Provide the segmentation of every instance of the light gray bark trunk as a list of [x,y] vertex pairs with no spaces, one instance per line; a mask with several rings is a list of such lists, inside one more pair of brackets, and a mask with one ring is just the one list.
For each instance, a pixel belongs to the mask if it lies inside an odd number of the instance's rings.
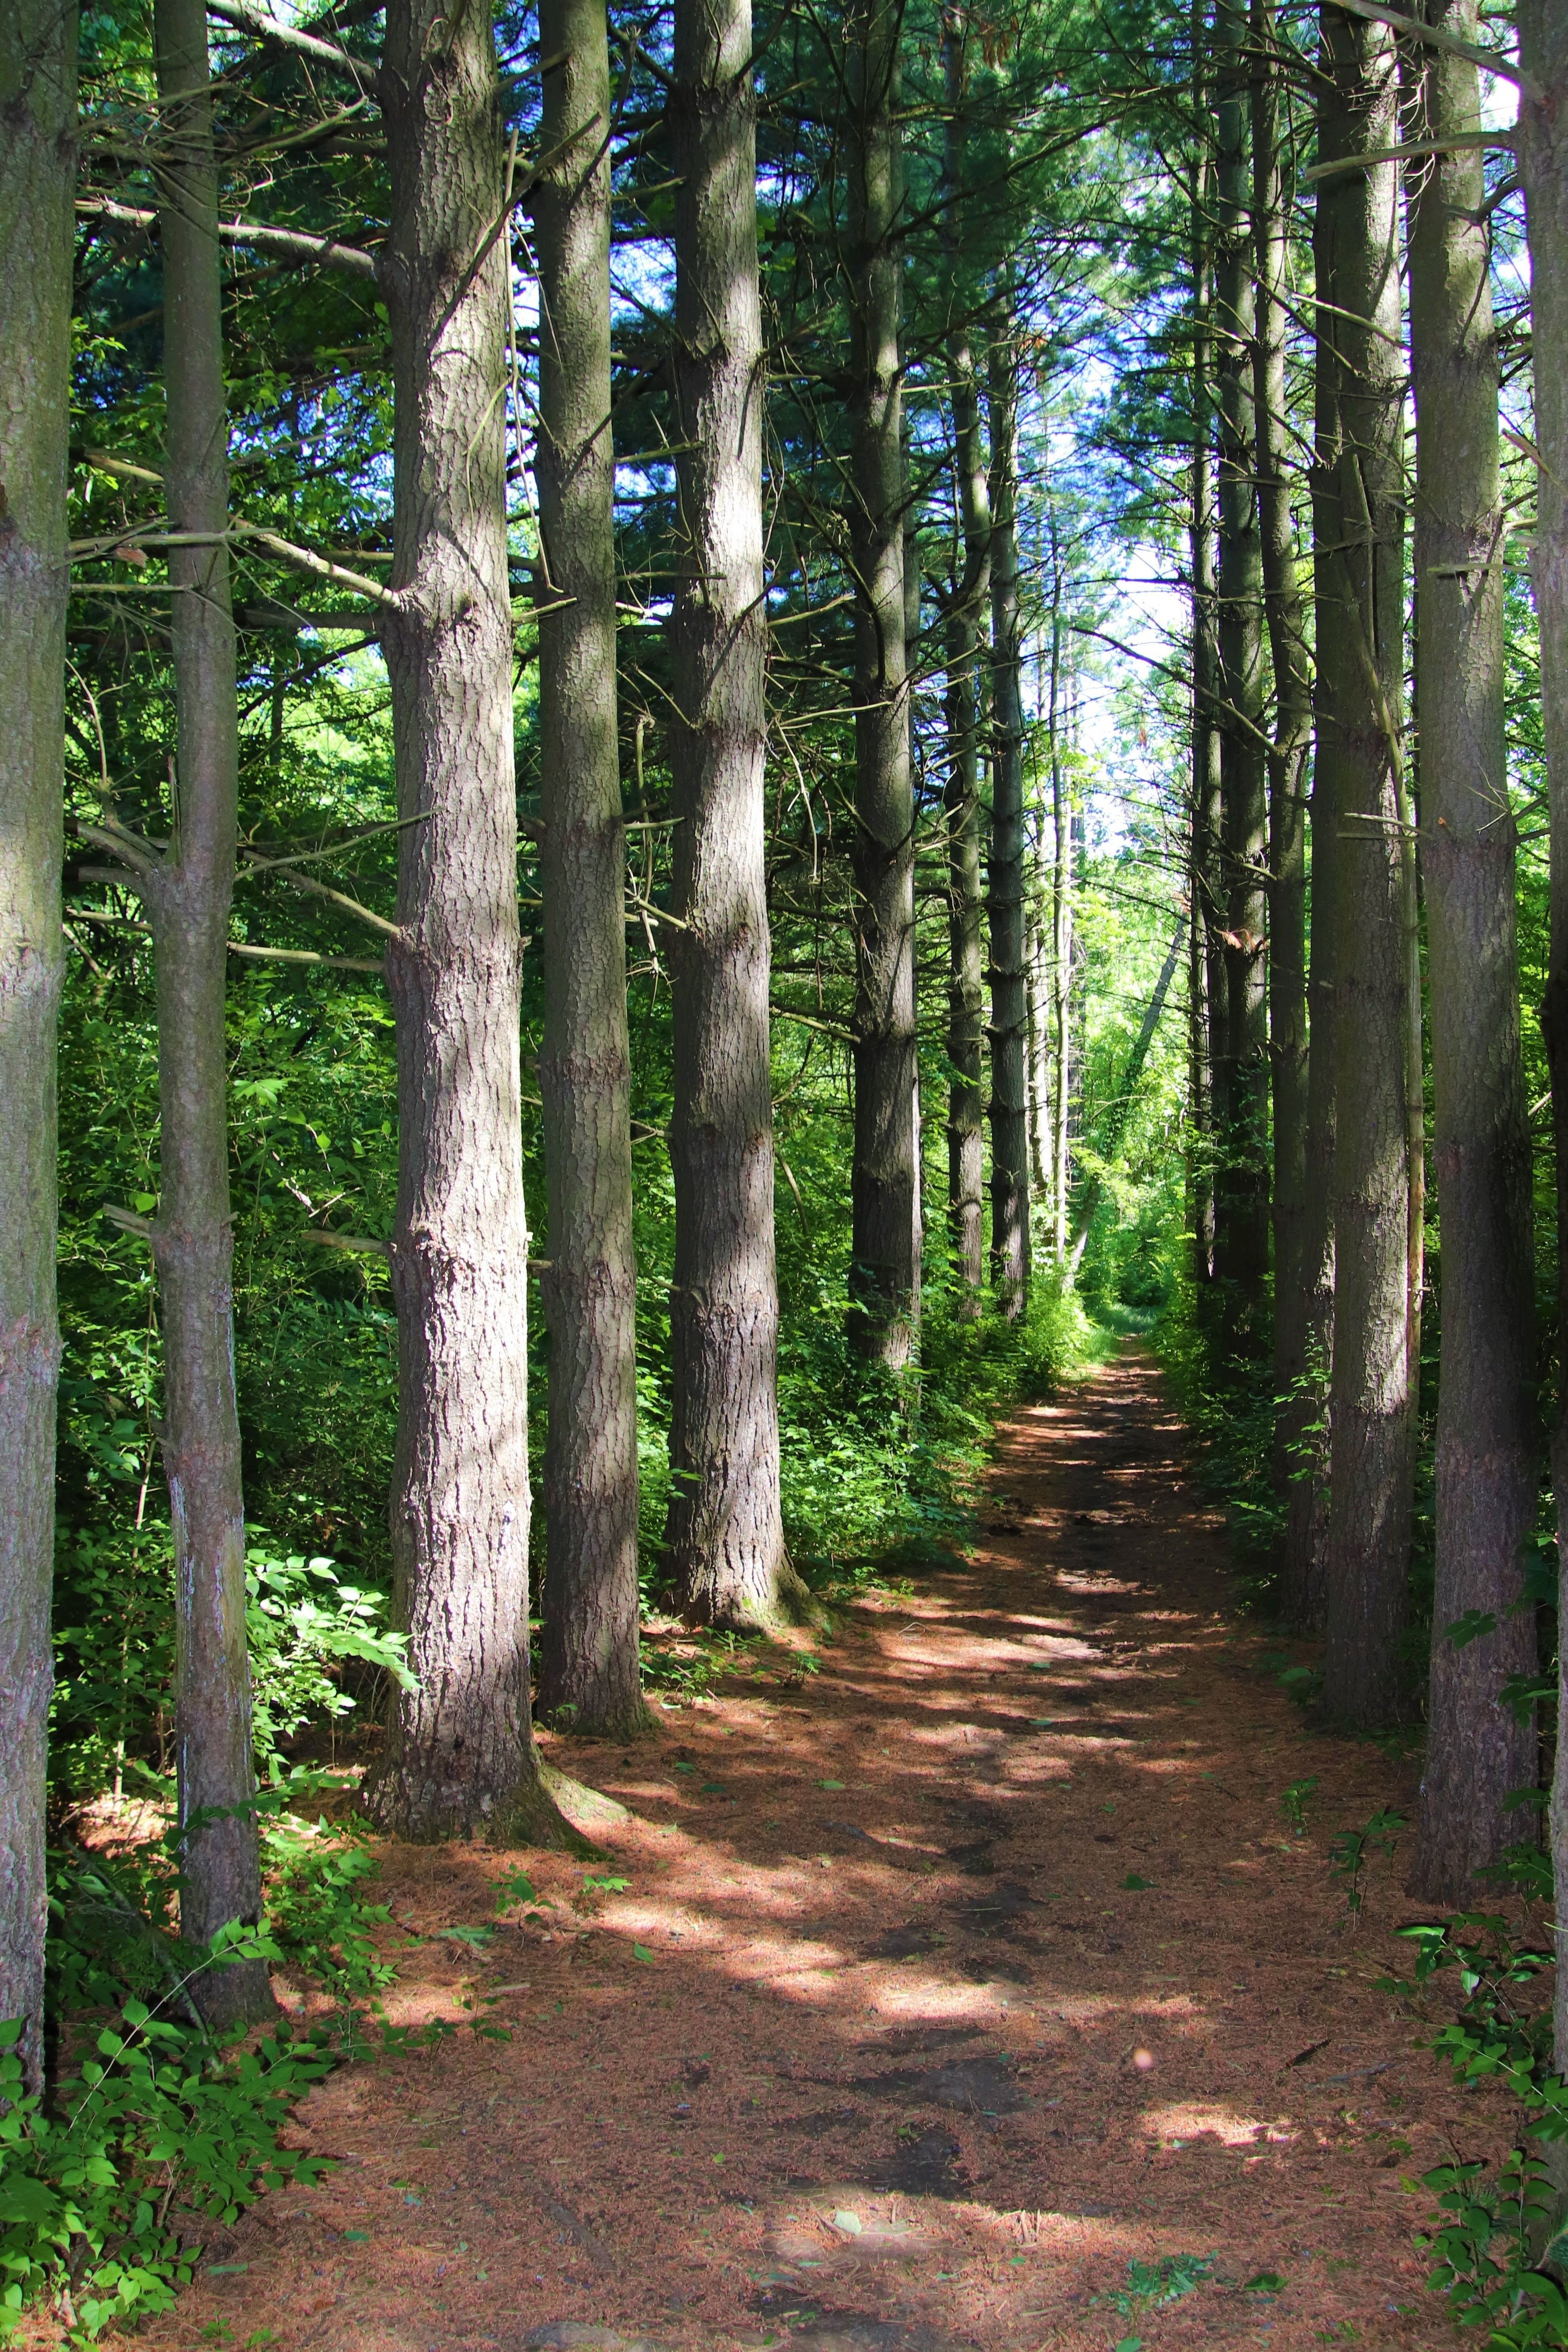
[[1031,1184],[1046,1219],[1050,1215],[1050,1106],[1049,988],[1047,935],[1044,919],[1045,872],[1039,837],[1039,814],[1037,807],[1035,839],[1029,856],[1030,879],[1026,945],[1028,971],[1029,1140]]
[[[1314,462],[1311,476],[1314,627],[1312,781],[1309,805],[1311,889],[1308,998],[1310,1028],[1303,1222],[1300,1278],[1304,1320],[1305,1379],[1281,1414],[1279,1436],[1291,1473],[1281,1567],[1280,1608],[1288,1623],[1321,1631],[1326,1613],[1331,1399],[1328,1386],[1333,1345],[1334,1235],[1331,1202],[1335,1122],[1334,963],[1339,919],[1337,898],[1342,748],[1337,698],[1352,658],[1343,600],[1339,593],[1342,531],[1339,489],[1341,451],[1339,256],[1363,192],[1354,172],[1327,177],[1316,185],[1312,263],[1318,300],[1314,322]],[[1342,98],[1333,80],[1333,45],[1328,22],[1321,20],[1317,143],[1321,161],[1343,152],[1347,135]]]
[[[164,282],[165,492],[172,530],[211,537],[209,543],[170,550],[176,733],[170,849],[142,883],[153,936],[159,1054],[160,1202],[151,1238],[159,1283],[164,1379],[164,1450],[174,1546],[178,1800],[182,1825],[210,1809],[244,1808],[255,1791],[246,1611],[242,1465],[234,1370],[225,1016],[227,940],[237,832],[238,714],[227,551],[228,474],[216,164],[205,9],[201,0],[154,0],[154,31],[160,109],[159,226]],[[182,1849],[181,1934],[205,1945],[222,1926],[259,1920],[261,1892],[257,1819],[244,1810],[191,1831]],[[265,2014],[273,2006],[263,1963],[215,1970],[193,1988],[212,2021],[228,2024]]]
[[1241,0],[1218,0],[1215,27],[1219,70],[1215,326],[1220,436],[1219,493],[1218,644],[1223,707],[1220,720],[1226,1016],[1217,1255],[1224,1278],[1226,1335],[1232,1349],[1251,1356],[1263,1349],[1268,1251],[1268,1045],[1266,986],[1268,797],[1263,718],[1263,573],[1257,494],[1258,457],[1254,387],[1255,295],[1250,215],[1247,24]]
[[850,540],[857,586],[855,635],[857,967],[850,1337],[857,1350],[897,1370],[910,1362],[917,1349],[921,1277],[914,1107],[918,1082],[914,971],[914,804],[909,742],[903,532],[906,474],[901,430],[900,297],[903,183],[899,103],[901,11],[897,0],[852,0],[846,12],[851,448]]
[[1274,1274],[1273,1374],[1276,1402],[1273,1477],[1277,1500],[1288,1512],[1300,1440],[1308,1349],[1306,1296],[1301,1276],[1306,1202],[1308,1049],[1306,941],[1306,773],[1311,730],[1310,668],[1300,590],[1286,445],[1285,311],[1287,232],[1279,144],[1280,79],[1274,58],[1277,37],[1274,0],[1252,0],[1255,72],[1252,104],[1257,322],[1254,371],[1261,559],[1275,697],[1272,744],[1268,755],[1268,1013],[1273,1151],[1272,1218]]
[[[1551,949],[1543,1024],[1550,1059],[1555,1144],[1559,1335],[1568,1331],[1568,17],[1555,0],[1521,0],[1518,14],[1521,61],[1529,87],[1521,93],[1518,154],[1528,214],[1535,369],[1534,425],[1541,462],[1536,471],[1538,508],[1531,576],[1540,629],[1542,686],[1551,825]],[[1550,1818],[1552,1854],[1557,1889],[1568,1889],[1568,1743],[1561,1735],[1568,1717],[1568,1643],[1560,1643],[1559,1732]],[[1561,1382],[1551,1453],[1559,1534],[1560,1624],[1568,1624],[1568,1382]],[[1555,2064],[1568,2073],[1568,1968],[1561,1964],[1561,1942],[1555,2000]]]
[[[1463,149],[1424,163],[1411,188],[1410,280],[1412,369],[1416,409],[1415,565],[1419,616],[1415,681],[1422,793],[1420,850],[1426,893],[1442,1267],[1442,1338],[1436,1465],[1436,1587],[1417,1882],[1426,1898],[1457,1905],[1519,1831],[1503,1801],[1535,1777],[1535,1732],[1499,1703],[1503,1678],[1535,1666],[1534,1609],[1521,1605],[1521,1552],[1533,1529],[1535,1497],[1531,1395],[1534,1354],[1530,1148],[1520,1035],[1514,826],[1506,775],[1498,350],[1491,302],[1483,155]],[[1414,136],[1438,140],[1480,128],[1479,73],[1469,60],[1426,49],[1414,55]],[[1475,44],[1476,0],[1426,0],[1425,21]],[[1493,1614],[1496,1627],[1456,1649],[1446,1630],[1468,1611]]]
[[1048,743],[1051,776],[1053,858],[1051,917],[1051,979],[1052,1028],[1051,1181],[1053,1255],[1058,1270],[1065,1270],[1068,1256],[1073,935],[1073,828],[1069,790],[1062,759],[1061,663],[1061,611],[1063,568],[1054,508],[1049,516],[1053,593],[1053,624],[1048,715]]
[[56,1297],[56,1043],[61,983],[62,713],[68,572],[66,491],[77,123],[76,10],[55,0],[19,0],[0,17],[0,296],[8,336],[0,384],[0,2021],[21,2021],[20,2055],[28,2089],[41,2087],[45,1924],[45,1764],[51,1676],[50,1601],[53,1569],[55,1424],[59,1346]]
[[982,867],[975,684],[976,632],[956,611],[948,620],[945,710],[948,765],[943,794],[947,827],[950,961],[948,1053],[951,1068],[948,1128],[948,1195],[953,1289],[959,1315],[966,1320],[979,1317],[984,1279],[984,1033]]
[[755,110],[750,0],[677,0],[671,114],[679,191],[676,214],[679,571],[672,623],[675,907],[683,925],[673,950],[675,1082],[671,1147],[676,1203],[676,1247],[670,1312],[673,1379],[669,1551],[686,1612],[698,1622],[762,1627],[808,1612],[808,1596],[786,1559],[781,1521],[769,999],[771,946],[764,866],[765,629],[762,499],[763,360],[755,215]]
[[945,169],[952,196],[944,226],[950,303],[955,320],[947,339],[953,427],[953,458],[961,541],[960,572],[947,622],[945,715],[948,764],[943,794],[948,845],[950,970],[948,1048],[951,1069],[948,1129],[949,1213],[953,1286],[959,1315],[969,1320],[980,1315],[984,1270],[983,1215],[984,1031],[980,765],[981,639],[990,591],[991,518],[980,404],[971,331],[963,312],[967,292],[962,278],[963,191],[967,176],[965,26],[954,13],[944,21],[947,102]]
[[[1400,1639],[1406,1617],[1413,1465],[1413,1400],[1409,1359],[1408,954],[1407,887],[1402,835],[1403,536],[1403,415],[1397,164],[1367,162],[1340,217],[1335,268],[1339,362],[1338,511],[1329,593],[1337,609],[1332,635],[1344,663],[1333,687],[1341,825],[1336,847],[1334,1239],[1335,1292],[1325,1701],[1334,1716],[1363,1729],[1386,1722],[1398,1706]],[[1385,28],[1323,8],[1338,108],[1337,152],[1372,155],[1397,143],[1397,82],[1394,41]]]
[[392,184],[391,226],[381,270],[391,324],[395,402],[395,583],[402,608],[383,627],[392,695],[399,814],[398,939],[386,961],[397,1025],[400,1166],[391,1265],[399,1329],[399,1422],[391,1514],[396,1607],[419,1687],[401,1695],[370,1798],[382,1826],[418,1842],[474,1833],[563,1843],[566,1832],[541,1785],[531,1725],[528,1624],[527,1245],[520,1129],[520,956],[502,390],[510,301],[497,68],[489,12],[451,12],[441,0],[391,0],[384,80]]
[[1015,1320],[1027,1310],[1031,1272],[1026,1065],[1027,1003],[1025,945],[1025,836],[1017,519],[1018,462],[1018,368],[1016,318],[1010,306],[990,341],[988,375],[992,476],[992,824],[988,880],[991,998],[992,1274],[998,1305],[1005,1317]]
[[1201,1297],[1217,1273],[1218,1154],[1226,1122],[1227,1019],[1224,934],[1226,914],[1220,866],[1221,790],[1216,527],[1214,502],[1213,268],[1212,264],[1214,175],[1205,110],[1208,82],[1204,0],[1194,0],[1192,15],[1192,51],[1199,152],[1194,161],[1191,201],[1191,261],[1194,290],[1192,506],[1188,538],[1192,570],[1192,883],[1197,928],[1194,946],[1194,1100],[1196,1154],[1194,1197],[1194,1274]]
[[551,1342],[545,1457],[546,1578],[540,1701],[545,1715],[585,1734],[625,1738],[647,1727],[638,1655],[636,1307],[625,936],[625,865],[617,734],[613,462],[610,420],[610,81],[605,0],[542,0],[539,29],[545,71],[540,138],[548,161],[533,196],[540,297],[540,418],[536,466],[542,560],[539,576],[544,1005],[540,1064],[547,1186],[547,1267],[541,1283]]

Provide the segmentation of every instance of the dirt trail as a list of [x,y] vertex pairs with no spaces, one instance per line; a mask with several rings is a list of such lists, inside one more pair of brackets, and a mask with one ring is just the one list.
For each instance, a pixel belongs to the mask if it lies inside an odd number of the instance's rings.
[[[522,2352],[526,2346],[891,2352],[1215,2345],[1426,2347],[1454,2341],[1411,2241],[1430,2203],[1404,2184],[1452,2153],[1494,2154],[1507,2108],[1458,2092],[1415,2042],[1423,2021],[1375,1989],[1408,1908],[1387,1855],[1372,1864],[1359,1927],[1329,1865],[1330,1836],[1391,1804],[1414,1819],[1414,1771],[1372,1747],[1316,1735],[1261,1663],[1271,1646],[1230,1608],[1224,1542],[1184,1474],[1180,1434],[1148,1360],[1131,1349],[1095,1379],[1004,1432],[982,1547],[901,1602],[886,1595],[848,1611],[804,1688],[738,1676],[635,1754],[555,1744],[557,1759],[632,1809],[607,1839],[625,1892],[584,1896],[583,1866],[529,1865],[550,1918],[510,1912],[479,1958],[437,1931],[490,1920],[504,1860],[479,1848],[389,1856],[395,1916],[424,1935],[388,2007],[395,2020],[487,2015],[513,2031],[341,2072],[306,2109],[310,2140],[343,2162],[319,2189],[263,2200],[153,2336],[165,2346],[270,2341],[278,2352]],[[1186,2255],[1214,2267],[1174,2302],[1140,2307],[1129,2267]],[[1295,1833],[1281,1794],[1307,1779],[1304,1833]]]

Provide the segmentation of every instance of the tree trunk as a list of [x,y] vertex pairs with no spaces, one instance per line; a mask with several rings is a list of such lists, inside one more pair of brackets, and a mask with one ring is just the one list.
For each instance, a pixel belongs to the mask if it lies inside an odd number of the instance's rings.
[[542,554],[540,572],[541,850],[545,999],[540,1064],[547,1185],[548,1265],[541,1286],[550,1335],[548,1417],[544,1465],[546,1581],[540,1701],[543,1712],[581,1733],[623,1738],[647,1727],[638,1659],[637,1386],[629,1060],[626,990],[624,845],[617,738],[610,362],[609,68],[605,0],[543,0],[539,37],[546,58],[540,141],[548,159],[533,197],[540,289],[540,420],[536,460]]
[[563,1843],[568,1834],[542,1787],[531,1726],[528,1626],[527,1246],[520,1129],[520,961],[502,391],[510,298],[502,205],[499,86],[489,13],[447,11],[440,0],[391,0],[384,57],[393,216],[381,271],[390,315],[395,397],[395,582],[400,607],[383,625],[393,709],[399,814],[399,936],[387,959],[397,1029],[400,1171],[391,1260],[399,1332],[399,1420],[391,1517],[396,1607],[419,1687],[400,1696],[370,1801],[382,1827],[418,1842],[477,1833]]
[[1025,942],[1026,888],[1020,625],[1016,507],[1018,480],[1018,369],[1016,319],[1011,306],[988,351],[992,465],[992,824],[988,884],[991,998],[992,1269],[998,1305],[1005,1318],[1016,1320],[1027,1310],[1031,1270],[1026,1065],[1027,1005]]
[[41,2088],[45,1924],[45,1763],[52,1673],[49,1612],[53,1570],[55,1425],[59,1347],[56,1297],[56,1036],[64,964],[60,940],[63,676],[68,583],[66,492],[77,122],[76,10],[55,0],[21,0],[0,18],[0,274],[8,338],[0,396],[0,793],[5,813],[0,845],[0,2021],[21,2021],[19,2053],[28,2090]]
[[1049,987],[1047,940],[1043,917],[1045,881],[1038,810],[1037,806],[1034,843],[1029,856],[1029,901],[1026,947],[1028,968],[1029,1151],[1031,1185],[1046,1216],[1050,1214],[1050,1122]]
[[[1282,1407],[1276,1442],[1290,1470],[1279,1596],[1283,1619],[1302,1630],[1321,1630],[1327,1610],[1328,1480],[1335,1266],[1331,1202],[1335,1127],[1334,961],[1339,920],[1337,897],[1342,744],[1336,697],[1352,658],[1340,582],[1341,323],[1336,306],[1340,253],[1360,191],[1359,174],[1348,173],[1327,177],[1316,186],[1312,262],[1318,302],[1314,323],[1314,461],[1311,473],[1315,661],[1313,675],[1313,758],[1310,813],[1311,897],[1308,998],[1310,1034],[1300,1287],[1303,1318],[1304,1381]],[[1334,52],[1329,24],[1321,14],[1318,143],[1321,159],[1342,152],[1347,139],[1342,100],[1333,80]]]
[[948,1130],[950,1230],[957,1312],[966,1320],[979,1317],[984,1286],[984,1034],[981,824],[979,774],[980,641],[990,591],[991,516],[979,399],[970,329],[962,313],[967,292],[962,281],[963,194],[966,174],[964,99],[966,74],[964,26],[955,13],[944,20],[947,97],[946,176],[952,194],[944,231],[953,323],[947,339],[953,423],[953,457],[962,549],[962,572],[947,618],[945,718],[948,765],[943,794],[948,844],[950,969],[948,1049],[952,1072]]
[[[1533,1529],[1531,1167],[1521,1047],[1516,929],[1515,835],[1506,776],[1498,349],[1491,308],[1483,155],[1463,148],[1425,163],[1410,196],[1411,352],[1416,416],[1415,571],[1419,604],[1416,680],[1422,793],[1420,847],[1426,903],[1437,1183],[1442,1237],[1442,1341],[1436,1458],[1436,1571],[1426,1756],[1422,1791],[1417,1888],[1430,1901],[1461,1903],[1479,1868],[1496,1863],[1519,1826],[1503,1810],[1508,1791],[1533,1783],[1536,1735],[1499,1702],[1502,1679],[1535,1666],[1534,1609],[1522,1603],[1521,1552]],[[1471,60],[1437,49],[1414,55],[1415,137],[1440,140],[1480,128],[1479,74]],[[1425,21],[1473,44],[1478,37],[1476,0],[1426,0]],[[1457,1648],[1447,1629],[1471,1611],[1492,1615],[1495,1627]]]
[[1192,17],[1192,55],[1200,146],[1194,164],[1190,205],[1194,300],[1192,387],[1193,448],[1189,543],[1192,572],[1192,657],[1193,665],[1191,863],[1195,920],[1193,977],[1194,998],[1194,1104],[1196,1147],[1194,1193],[1194,1274],[1201,1293],[1214,1279],[1223,1250],[1218,1234],[1218,1150],[1226,1122],[1226,913],[1220,871],[1221,789],[1217,627],[1217,545],[1214,506],[1212,259],[1213,172],[1205,112],[1207,80],[1204,0],[1194,0]]
[[917,1045],[913,970],[914,809],[907,708],[903,528],[906,475],[901,431],[900,310],[902,169],[899,108],[900,10],[895,0],[854,0],[847,11],[851,456],[850,541],[857,587],[855,633],[857,966],[850,1339],[858,1352],[897,1370],[910,1362],[917,1346],[920,1282],[916,1133]]
[[803,1612],[808,1599],[786,1559],[781,1520],[769,1001],[770,939],[764,870],[764,617],[762,499],[763,362],[755,218],[755,110],[750,0],[677,0],[671,119],[678,175],[676,387],[680,556],[673,618],[675,906],[683,925],[673,950],[675,1086],[670,1146],[676,1199],[676,1250],[670,1309],[673,1385],[668,1546],[685,1609],[698,1622],[761,1627]]
[[[237,840],[238,719],[227,549],[228,468],[216,168],[205,17],[201,0],[155,0],[154,35],[161,121],[159,223],[164,286],[165,494],[171,529],[208,541],[169,551],[177,728],[169,848],[141,881],[153,936],[159,1055],[161,1203],[150,1235],[159,1284],[164,1375],[164,1452],[174,1545],[178,1799],[181,1827],[216,1808],[227,1816],[190,1830],[182,1846],[181,1933],[190,1943],[209,1944],[221,1927],[258,1923],[262,1900],[255,1790],[246,1604],[241,1447],[235,1386],[225,1017],[227,937]],[[223,2025],[253,2020],[273,2007],[264,1963],[251,1962],[207,1973],[195,1986],[205,2015]]]
[[[1542,687],[1551,823],[1551,948],[1543,1024],[1550,1062],[1555,1146],[1559,1353],[1568,1328],[1568,19],[1556,0],[1520,0],[1520,58],[1528,85],[1520,100],[1518,155],[1527,203],[1534,347],[1538,514],[1531,574],[1540,630]],[[1568,1888],[1568,1742],[1561,1735],[1568,1717],[1568,1643],[1559,1643],[1559,1729],[1550,1820],[1551,1848],[1557,1888]],[[1561,1381],[1551,1451],[1560,1559],[1560,1624],[1568,1624],[1568,1381]],[[1559,1965],[1555,2000],[1555,2065],[1568,2073],[1568,1968]]]
[[1239,0],[1219,0],[1215,21],[1221,71],[1218,110],[1218,219],[1215,314],[1220,431],[1218,630],[1222,707],[1220,725],[1226,1016],[1224,1088],[1226,1121],[1220,1136],[1222,1210],[1219,1237],[1228,1345],[1237,1353],[1254,1355],[1262,1345],[1268,1256],[1268,1119],[1269,1067],[1266,990],[1268,796],[1263,719],[1263,574],[1256,485],[1258,467],[1253,370],[1255,301],[1249,216],[1247,19]]
[[963,1320],[979,1318],[984,1281],[984,1034],[982,867],[975,682],[976,631],[956,611],[948,618],[945,714],[949,766],[943,793],[947,826],[950,965],[948,1052],[951,1069],[948,1130],[949,1220],[956,1309]]
[[[1360,1729],[1387,1722],[1398,1706],[1400,1638],[1405,1622],[1413,1471],[1413,1400],[1409,1360],[1408,932],[1402,837],[1403,443],[1397,164],[1366,162],[1341,215],[1334,264],[1340,425],[1337,535],[1330,572],[1332,642],[1344,659],[1333,689],[1341,825],[1336,849],[1334,1237],[1336,1277],[1325,1700],[1334,1716]],[[1397,82],[1394,42],[1386,29],[1326,6],[1322,14],[1337,104],[1325,155],[1381,153],[1397,143]]]
[[1068,1258],[1071,1044],[1071,974],[1073,951],[1072,821],[1069,793],[1061,754],[1061,646],[1060,620],[1062,565],[1054,506],[1049,511],[1050,544],[1053,585],[1053,628],[1049,695],[1048,741],[1051,774],[1053,846],[1051,929],[1052,1069],[1051,1139],[1052,1253],[1059,1274],[1065,1271]]
[[1268,1010],[1273,1137],[1274,1387],[1276,1404],[1273,1479],[1278,1503],[1288,1511],[1301,1432],[1301,1403],[1308,1364],[1306,1299],[1301,1276],[1306,1201],[1308,1053],[1306,940],[1306,767],[1311,731],[1310,669],[1299,587],[1290,492],[1283,455],[1287,433],[1284,316],[1287,236],[1279,150],[1280,81],[1276,58],[1275,0],[1252,0],[1253,47],[1258,58],[1253,96],[1254,227],[1257,282],[1254,384],[1258,444],[1258,491],[1264,590],[1275,689],[1275,722],[1268,759]]

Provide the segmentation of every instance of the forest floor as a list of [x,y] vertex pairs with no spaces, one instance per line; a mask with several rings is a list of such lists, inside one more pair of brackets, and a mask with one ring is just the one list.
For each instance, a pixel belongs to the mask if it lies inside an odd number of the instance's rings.
[[1402,1892],[1414,1834],[1368,1862],[1354,1918],[1329,1842],[1392,1806],[1415,1823],[1415,1769],[1406,1752],[1317,1731],[1278,1682],[1278,1646],[1236,1607],[1221,1524],[1188,1477],[1180,1430],[1150,1360],[1131,1345],[1092,1378],[1004,1427],[973,1556],[845,1610],[804,1683],[743,1668],[636,1749],[552,1742],[555,1760],[629,1807],[597,1866],[526,1857],[539,1900],[498,1910],[512,1860],[484,1848],[386,1852],[384,1888],[409,1947],[389,2015],[504,2023],[510,2039],[458,2038],[338,2072],[301,2111],[303,2137],[338,2165],[317,2188],[265,2198],[207,2257],[195,2287],[138,2341],[344,2352],[790,2347],[797,2352],[1107,2352],[1117,2345],[1421,2347],[1455,2342],[1413,2236],[1434,2213],[1422,2170],[1506,2146],[1512,2110],[1500,2095],[1461,2093],[1421,2042],[1440,2016],[1377,1989],[1413,1958],[1393,1930],[1422,1912]]

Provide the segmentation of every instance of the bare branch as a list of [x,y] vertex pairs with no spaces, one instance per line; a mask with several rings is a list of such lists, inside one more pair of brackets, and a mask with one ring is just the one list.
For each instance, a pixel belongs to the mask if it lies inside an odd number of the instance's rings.
[[[283,253],[374,279],[378,267],[374,254],[329,236],[240,221],[221,222],[217,224],[219,239],[259,250]],[[89,196],[76,199],[76,211],[87,217],[100,217],[129,226],[149,228],[156,224],[158,215],[153,210],[124,205],[106,197]]]
[[348,75],[366,93],[375,93],[380,84],[380,69],[372,62],[358,58],[338,47],[276,19],[251,0],[206,0],[207,15],[272,41]]
[[231,534],[252,540],[282,561],[312,576],[350,587],[384,609],[395,613],[404,609],[399,595],[362,574],[289,542],[261,526],[236,521]]
[[1441,139],[1409,142],[1389,148],[1362,152],[1310,167],[1301,174],[1303,183],[1318,182],[1328,177],[1384,163],[1403,163],[1405,159],[1463,151],[1515,150],[1518,134],[1509,129],[1449,133]]
[[1466,41],[1401,11],[1381,5],[1381,0],[1334,0],[1334,5],[1343,12],[1379,24],[1469,61],[1523,89],[1528,86],[1519,68],[1492,51]]
[[339,957],[310,951],[255,945],[230,940],[227,944],[228,953],[246,959],[265,960],[381,975],[384,971],[384,961]]

